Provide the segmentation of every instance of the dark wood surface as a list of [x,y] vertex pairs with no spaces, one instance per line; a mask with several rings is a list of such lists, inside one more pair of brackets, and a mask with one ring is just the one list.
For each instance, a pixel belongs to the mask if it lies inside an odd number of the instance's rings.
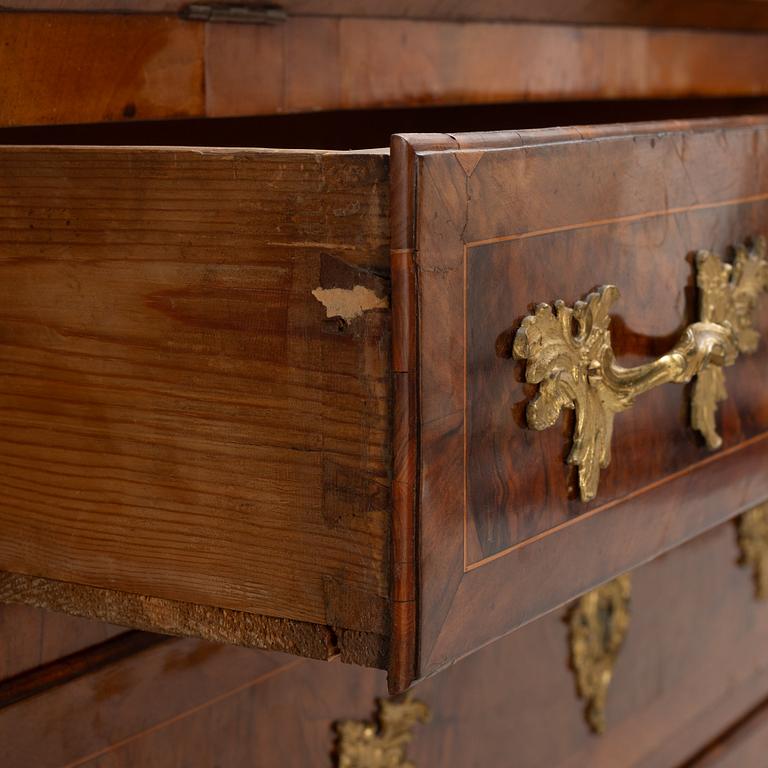
[[[192,23],[167,15],[120,15],[100,13],[0,13],[0,69],[0,126],[268,114],[322,110],[445,104],[482,104],[518,101],[757,96],[768,94],[768,49],[765,33],[507,23],[434,21],[392,18],[361,18],[297,17],[278,27]],[[578,122],[591,122],[586,114]]]
[[168,636],[138,631],[128,631],[119,634],[106,641],[87,647],[87,650],[64,656],[36,668],[26,674],[20,674],[0,683],[0,708],[9,706],[33,697],[43,695],[53,688],[64,686],[86,674],[91,674],[98,670],[168,641]]
[[684,768],[762,768],[765,763],[766,748],[768,744],[768,703],[763,703],[727,732],[700,755],[685,764]]
[[306,145],[310,136],[313,149],[346,151],[388,146],[392,135],[400,133],[456,133],[502,131],[563,126],[583,125],[586,115],[594,125],[681,119],[685,120],[742,115],[768,114],[768,98],[699,98],[680,100],[654,99],[524,102],[498,104],[343,110],[227,118],[203,118],[164,120],[139,120],[82,124],[0,127],[0,145],[179,146],[180,137],[194,141],[197,147],[268,147],[272,149],[293,149]]
[[25,605],[5,604],[0,606],[0,682],[95,644],[105,641],[125,631],[123,628],[43,610]]
[[[285,619],[344,630],[366,634],[380,659],[389,620],[390,314],[379,307],[349,318],[333,317],[312,291],[335,288],[346,298],[356,289],[379,306],[388,293],[388,184],[386,155],[239,151],[4,148],[0,154],[0,193],[4,214],[0,228],[0,281],[4,287],[0,324],[0,570],[105,589],[169,601],[164,621],[173,624],[176,601],[278,618],[271,634],[280,635]],[[76,613],[95,613],[105,601],[85,594]]]
[[[501,20],[620,25],[672,26],[753,30],[768,28],[768,8],[763,0],[678,0],[674,3],[657,0],[638,2],[626,0],[517,0],[510,2],[503,0],[483,0],[460,4],[452,0],[283,0],[279,4],[291,16],[324,16],[403,17],[420,19],[483,20]],[[75,11],[110,11],[120,13],[154,13],[175,14],[188,4],[185,0],[5,0],[2,7],[16,10]]]
[[631,621],[607,698],[607,732],[598,737],[588,731],[568,662],[566,612],[550,615],[481,650],[415,687],[416,694],[436,706],[435,721],[417,734],[412,754],[417,764],[508,766],[512,756],[518,766],[572,768],[673,768],[765,697],[768,680],[768,656],[765,643],[768,636],[768,605],[755,601],[750,573],[736,566],[738,552],[733,524],[725,524],[632,573]]
[[[765,229],[768,218],[768,129],[762,119],[459,136],[441,135],[394,139],[393,165],[415,165],[416,188],[405,183],[402,206],[394,197],[393,211],[407,235],[392,248],[416,246],[412,259],[418,293],[412,316],[418,318],[419,410],[420,642],[418,675],[428,674],[593,586],[648,559],[768,496],[768,404],[760,384],[768,367],[768,344],[728,375],[730,400],[721,410],[725,449],[710,455],[689,427],[684,389],[672,384],[646,395],[616,421],[612,464],[602,475],[600,493],[590,506],[572,498],[572,474],[564,462],[570,436],[570,424],[538,434],[525,428],[521,411],[534,392],[521,384],[521,365],[496,356],[496,340],[541,301],[574,301],[599,284],[615,281],[624,291],[617,318],[616,349],[621,362],[634,365],[665,353],[695,313],[690,253],[700,248],[723,249]],[[768,330],[768,304],[761,303],[759,326]],[[411,154],[397,147],[410,142]]]
[[[768,696],[768,604],[755,601],[750,571],[737,566],[736,528],[729,522],[632,573],[631,622],[608,695],[607,732],[598,738],[588,730],[568,662],[567,628],[563,612],[554,613],[518,631],[416,686],[414,693],[433,709],[433,722],[417,729],[409,753],[416,766],[507,768],[511,759],[521,768],[677,768],[753,710]],[[330,768],[334,721],[371,718],[374,697],[385,695],[385,673],[187,640],[171,640],[82,674],[76,679],[0,709],[0,763],[6,768],[85,766],[89,768],[133,768],[137,766],[201,768],[287,768]],[[81,660],[98,659],[98,650],[81,653]],[[757,768],[761,762],[723,763]]]

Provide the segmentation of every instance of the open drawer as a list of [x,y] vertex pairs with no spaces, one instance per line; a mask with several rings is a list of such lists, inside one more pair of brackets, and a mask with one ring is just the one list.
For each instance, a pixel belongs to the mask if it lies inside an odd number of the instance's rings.
[[[768,117],[484,134],[395,136],[391,153],[160,148],[8,147],[0,149],[0,352],[0,599],[22,601],[133,626],[387,668],[395,691],[768,497],[768,296],[768,269],[759,239],[737,253],[732,275],[716,269],[731,247],[768,231]],[[537,303],[562,299],[567,307],[608,283],[620,288],[620,301],[609,288],[558,324],[525,320]],[[560,328],[560,346],[539,377],[540,328]],[[710,387],[713,409],[692,428],[690,412]],[[577,430],[586,446],[578,466],[566,463]],[[563,383],[570,374],[592,403],[587,410]],[[724,280],[718,299],[704,280],[710,268]],[[557,407],[537,423],[532,401],[547,406]]]

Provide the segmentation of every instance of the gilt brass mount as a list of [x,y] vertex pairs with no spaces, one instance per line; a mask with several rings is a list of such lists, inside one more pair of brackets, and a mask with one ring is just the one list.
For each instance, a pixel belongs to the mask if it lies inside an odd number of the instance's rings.
[[415,768],[414,764],[407,759],[407,747],[413,736],[414,725],[428,722],[431,716],[428,706],[407,694],[404,698],[397,700],[379,699],[379,710],[376,721],[343,721],[336,725],[338,736],[338,768]]
[[564,408],[575,409],[574,437],[568,463],[578,466],[581,500],[586,502],[597,496],[600,470],[609,467],[614,415],[631,407],[638,396],[664,383],[687,383],[696,376],[691,403],[691,424],[701,433],[710,449],[720,448],[721,440],[715,428],[717,404],[727,397],[723,368],[733,364],[740,353],[754,353],[760,338],[755,326],[757,300],[762,291],[768,291],[768,264],[765,238],[758,238],[753,244],[737,247],[733,264],[724,264],[716,254],[701,250],[697,255],[697,284],[700,292],[699,321],[688,326],[672,350],[653,362],[628,369],[616,364],[611,344],[609,311],[620,295],[616,286],[604,285],[571,308],[559,300],[554,307],[540,303],[532,315],[526,316],[516,334],[512,351],[517,359],[526,359],[525,381],[538,385],[538,392],[526,408],[528,426],[539,431],[554,425]]
[[[702,322],[711,322],[727,326],[732,329],[738,354],[751,354],[757,350],[760,339],[760,332],[755,328],[757,301],[761,293],[768,291],[768,262],[765,237],[760,237],[752,244],[736,247],[733,264],[723,263],[717,255],[707,251],[700,251],[697,255],[697,285],[700,291],[699,318]],[[691,414],[692,426],[703,435],[709,448],[713,450],[721,447],[722,441],[716,430],[715,417],[718,402],[727,399],[723,367],[713,366],[699,373],[694,384]]]
[[571,664],[575,673],[577,692],[585,702],[585,715],[590,728],[597,733],[603,733],[606,723],[606,699],[615,664],[629,627],[630,615],[629,607],[631,588],[630,576],[625,574],[582,596],[576,603],[569,614]]
[[760,600],[768,599],[768,501],[743,513],[737,521],[739,546],[741,551],[741,563],[751,568],[754,580],[756,596]]

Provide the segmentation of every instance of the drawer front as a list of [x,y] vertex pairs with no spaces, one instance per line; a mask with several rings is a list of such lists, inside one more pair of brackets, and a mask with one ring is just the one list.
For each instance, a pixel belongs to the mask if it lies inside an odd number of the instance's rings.
[[[715,256],[693,258],[701,248],[730,260],[729,247],[768,230],[768,124],[749,119],[482,135],[395,137],[393,162],[404,180],[395,208],[394,253],[402,268],[394,279],[411,280],[409,315],[394,314],[404,360],[394,363],[418,389],[408,402],[413,463],[401,480],[413,483],[419,546],[419,652],[415,674],[426,675],[599,583],[646,560],[768,496],[768,396],[763,385],[768,366],[768,266],[759,244],[739,258],[754,272],[754,308],[747,322],[761,339],[727,368],[714,362],[734,339],[724,323],[691,325],[713,317],[703,288],[708,266],[721,270]],[[685,333],[724,334],[713,348],[697,340],[700,395],[723,370],[727,395],[711,412],[722,444],[716,451],[691,427],[692,393],[688,373],[665,385],[676,363],[665,356]],[[580,327],[567,309],[599,287],[612,284],[621,292],[609,308],[610,288],[592,298]],[[565,301],[556,321],[552,308],[523,323],[539,302]]]
[[0,569],[29,578],[2,577],[0,595],[134,626],[278,648],[320,657],[337,654],[348,638],[357,661],[380,664],[388,620],[389,474],[389,362],[387,169],[386,156],[217,150],[2,148],[0,156]]
[[[108,143],[135,144],[133,122],[175,118],[228,117],[401,107],[590,100],[664,100],[664,114],[691,114],[691,97],[748,98],[768,96],[768,9],[753,0],[710,0],[706,2],[598,3],[528,2],[437,3],[433,0],[384,2],[284,0],[287,17],[282,23],[280,9],[173,0],[7,0],[0,15],[0,67],[7,73],[2,81],[0,127],[107,122]],[[386,142],[385,123],[394,116],[381,112],[368,120],[344,120],[344,130],[322,119],[302,120],[305,132],[324,131],[338,148],[360,145],[360,131],[376,130],[375,144]],[[248,145],[270,121],[227,126],[226,140]],[[522,104],[523,110],[498,107],[513,125],[552,113]],[[191,140],[180,126],[181,142],[194,141],[216,126],[196,126]],[[92,141],[93,129],[76,129],[74,142]],[[287,140],[286,123],[272,123],[281,143]],[[183,17],[182,8],[198,6],[197,20]],[[592,109],[591,115],[616,112],[610,104]],[[467,118],[443,113],[433,119],[453,122]],[[642,102],[631,107],[637,115],[650,114]],[[396,120],[431,120],[420,112],[418,117],[396,116]],[[745,109],[722,101],[715,109]],[[206,23],[206,7],[218,18]],[[309,135],[301,146],[316,146]],[[687,104],[669,104],[672,99],[689,100]],[[42,143],[59,143],[60,139],[43,138]],[[584,105],[574,108],[581,121]],[[254,23],[217,23],[229,19]]]
[[[572,606],[539,619],[415,686],[415,696],[433,707],[433,722],[417,729],[410,755],[417,766],[509,766],[511,755],[520,768],[678,768],[767,698],[768,690],[768,603],[756,600],[750,570],[736,566],[739,555],[735,525],[726,523],[630,573],[629,620],[623,645],[617,656],[607,696],[605,732],[597,735],[590,730],[569,663],[569,619]],[[734,763],[746,768],[763,763]]]

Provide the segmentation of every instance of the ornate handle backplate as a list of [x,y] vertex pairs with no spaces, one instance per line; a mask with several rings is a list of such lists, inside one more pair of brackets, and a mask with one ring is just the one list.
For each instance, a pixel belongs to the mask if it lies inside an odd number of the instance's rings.
[[413,698],[409,693],[402,698],[394,700],[379,699],[379,713],[376,721],[343,721],[335,725],[338,736],[338,768],[415,768],[414,764],[407,758],[407,748],[413,736],[414,727],[420,723],[427,723],[431,717],[429,707],[424,703]]
[[563,408],[575,408],[574,438],[568,462],[578,467],[581,500],[589,501],[597,494],[600,470],[609,467],[614,414],[631,407],[638,395],[668,382],[686,383],[695,377],[691,407],[691,426],[702,434],[711,450],[719,448],[722,441],[716,430],[716,405],[727,397],[723,368],[733,364],[740,353],[754,353],[760,340],[755,325],[757,300],[762,291],[768,291],[768,264],[764,237],[737,248],[732,266],[709,251],[700,251],[696,256],[697,284],[700,292],[699,321],[687,327],[672,350],[652,363],[627,369],[616,363],[611,344],[609,311],[620,295],[616,286],[604,285],[571,308],[559,300],[553,307],[540,303],[532,315],[526,316],[516,334],[513,347],[515,358],[527,360],[525,376],[527,382],[538,385],[538,392],[527,407],[527,423],[533,429],[542,430],[555,424]]
[[585,714],[590,728],[597,733],[604,733],[606,722],[606,702],[614,668],[630,624],[630,605],[631,583],[629,574],[625,574],[581,596],[568,613],[570,656],[571,664],[575,673],[577,692],[585,703]]

